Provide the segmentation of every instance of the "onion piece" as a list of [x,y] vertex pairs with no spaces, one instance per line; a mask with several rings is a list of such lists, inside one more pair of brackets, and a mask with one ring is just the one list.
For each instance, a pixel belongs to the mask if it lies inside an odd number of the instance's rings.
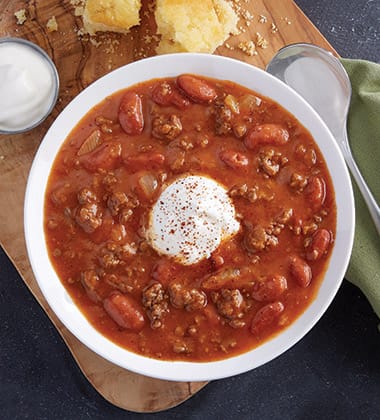
[[77,153],[78,156],[80,156],[88,153],[91,152],[98,147],[101,143],[101,133],[99,129],[96,129],[86,138],[80,147]]
[[224,101],[225,105],[229,107],[232,112],[236,114],[239,114],[239,104],[237,100],[233,95],[229,94],[225,97]]
[[142,174],[138,176],[138,180],[137,181],[139,189],[139,191],[143,194],[144,198],[149,199],[150,199],[154,196],[158,189],[159,184],[157,179],[152,173],[148,172],[143,172]]
[[240,108],[242,112],[250,111],[254,111],[256,109],[260,106],[262,101],[261,98],[251,94],[246,94],[248,95],[245,95],[239,99]]

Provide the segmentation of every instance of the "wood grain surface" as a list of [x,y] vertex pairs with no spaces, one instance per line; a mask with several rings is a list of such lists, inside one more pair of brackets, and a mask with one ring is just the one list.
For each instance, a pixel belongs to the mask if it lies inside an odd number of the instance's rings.
[[[121,66],[144,57],[154,55],[157,42],[155,23],[151,11],[153,2],[143,1],[140,26],[133,28],[129,34],[103,34],[91,39],[79,36],[82,25],[81,17],[75,15],[75,9],[69,0],[40,0],[20,1],[0,0],[0,37],[21,37],[36,43],[48,53],[55,63],[60,77],[60,90],[58,102],[52,113],[43,124],[27,133],[15,135],[0,135],[0,243],[14,264],[27,286],[45,311],[63,338],[83,373],[99,393],[110,402],[119,407],[135,412],[152,412],[164,410],[183,402],[205,386],[207,382],[186,383],[163,381],[139,375],[116,366],[92,352],[80,342],[65,328],[52,311],[41,293],[31,270],[26,251],[23,227],[23,202],[28,173],[36,151],[50,125],[70,100],[91,83],[108,72]],[[263,68],[277,50],[286,45],[297,42],[310,42],[331,50],[331,46],[291,0],[242,0],[240,5],[246,16],[253,16],[247,21],[242,18],[240,23],[241,33],[230,38],[216,53],[232,57]],[[248,55],[238,47],[251,40],[257,42],[258,32],[267,42],[266,48],[256,47],[257,55]],[[19,26],[13,13],[21,9],[26,9],[27,20]],[[58,31],[48,32],[46,24],[53,15],[58,23]]]

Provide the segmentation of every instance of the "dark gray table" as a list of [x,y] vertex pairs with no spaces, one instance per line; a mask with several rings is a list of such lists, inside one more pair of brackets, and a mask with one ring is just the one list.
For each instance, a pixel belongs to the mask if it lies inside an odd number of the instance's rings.
[[[330,308],[311,332],[299,343],[279,358],[251,372],[227,379],[212,382],[191,399],[179,406],[163,413],[140,415],[123,411],[106,402],[90,385],[77,367],[65,345],[47,317],[31,295],[0,248],[0,419],[122,419],[126,418],[167,419],[309,419],[380,419],[380,334],[377,328],[378,320],[365,298],[358,289],[345,281]],[[380,62],[380,0],[297,0],[300,6],[342,56]]]

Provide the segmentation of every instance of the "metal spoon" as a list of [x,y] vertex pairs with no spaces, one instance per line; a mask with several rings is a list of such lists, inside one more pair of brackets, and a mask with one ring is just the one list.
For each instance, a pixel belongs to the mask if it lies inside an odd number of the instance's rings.
[[300,43],[290,45],[283,48],[276,54],[267,66],[266,71],[288,84],[309,102],[325,122],[335,138],[340,148],[348,166],[358,186],[367,205],[377,230],[380,236],[380,209],[360,172],[352,155],[347,135],[347,118],[352,92],[349,78],[344,68],[338,59],[331,53],[321,48],[311,44]]

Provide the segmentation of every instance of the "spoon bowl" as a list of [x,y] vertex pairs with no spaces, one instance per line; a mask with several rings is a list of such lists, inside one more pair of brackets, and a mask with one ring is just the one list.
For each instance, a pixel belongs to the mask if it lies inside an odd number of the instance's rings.
[[380,235],[380,209],[361,174],[352,155],[348,139],[346,126],[352,91],[350,81],[346,71],[338,59],[329,51],[311,44],[300,43],[290,45],[283,48],[276,54],[267,66],[266,71],[290,86],[308,101],[313,108],[317,111],[328,127],[336,140],[341,150],[347,164],[363,196],[378,232]]

